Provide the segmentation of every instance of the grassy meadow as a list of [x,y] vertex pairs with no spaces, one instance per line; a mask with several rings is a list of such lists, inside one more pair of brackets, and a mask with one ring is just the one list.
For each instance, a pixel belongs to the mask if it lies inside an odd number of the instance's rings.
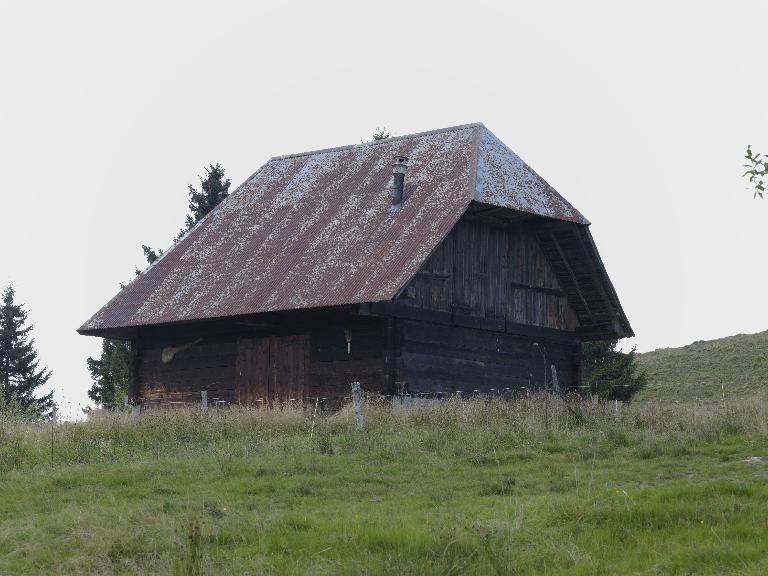
[[647,386],[638,396],[638,400],[673,401],[722,402],[723,397],[727,400],[743,397],[759,397],[768,401],[768,331],[755,334],[742,334],[709,341],[698,341],[680,348],[661,349],[638,355],[638,361],[649,377]]
[[317,418],[313,430],[311,411],[222,409],[204,416],[193,410],[147,413],[136,419],[117,413],[82,423],[32,424],[5,420],[0,427],[0,574],[768,574],[768,404],[753,399],[711,405],[650,403],[624,407],[538,395],[511,401],[499,399],[452,400],[408,411],[372,401],[365,406],[366,429],[356,432],[350,409]]

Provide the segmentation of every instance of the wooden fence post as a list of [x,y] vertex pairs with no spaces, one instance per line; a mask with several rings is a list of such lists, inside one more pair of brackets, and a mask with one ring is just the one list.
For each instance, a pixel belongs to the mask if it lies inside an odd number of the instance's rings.
[[560,391],[557,372],[555,364],[551,364],[552,380],[552,387],[553,391],[558,392]]
[[318,410],[319,402],[319,397],[316,397],[316,401],[315,403],[312,421],[311,426],[310,437],[310,441],[312,440],[315,424],[315,422]]
[[351,384],[355,416],[356,426],[357,430],[362,430],[364,425],[362,409],[362,394],[360,382],[355,382]]
[[207,390],[202,390],[201,393],[201,410],[203,415],[206,415],[208,412],[208,399]]

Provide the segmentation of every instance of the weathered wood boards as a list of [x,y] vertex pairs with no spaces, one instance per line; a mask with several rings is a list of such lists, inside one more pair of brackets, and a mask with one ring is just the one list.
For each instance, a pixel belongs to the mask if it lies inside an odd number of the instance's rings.
[[[576,384],[576,358],[578,346],[575,340],[560,340],[534,339],[524,336],[457,326],[430,325],[413,321],[403,321],[402,326],[402,371],[410,393],[471,393],[476,390],[483,392],[495,391],[500,393],[545,388],[545,371],[541,349],[545,350],[548,365],[555,365],[558,373],[560,386],[566,388]],[[532,342],[537,342],[540,347],[534,347]]]
[[[199,402],[200,390],[207,390],[209,402],[263,405],[279,402],[325,400],[324,406],[335,406],[350,395],[350,383],[357,381],[367,393],[451,394],[457,392],[502,392],[541,388],[550,384],[553,365],[562,390],[579,384],[577,316],[569,303],[570,277],[562,270],[556,272],[538,237],[518,221],[495,223],[467,216],[460,221],[394,301],[304,311],[296,310],[246,318],[221,319],[213,322],[141,329],[136,345],[135,372],[139,402],[151,405]],[[163,364],[163,349],[176,351],[170,360]]]
[[[379,318],[360,318],[339,310],[328,310],[324,314],[308,313],[306,321],[288,315],[280,328],[280,334],[268,334],[275,329],[233,323],[226,333],[219,325],[191,324],[180,329],[151,329],[151,335],[138,342],[136,380],[139,402],[146,405],[165,406],[199,402],[200,390],[208,390],[209,403],[214,406],[221,403],[237,403],[247,405],[264,405],[271,402],[305,401],[325,398],[334,402],[349,396],[349,382],[358,380],[366,391],[385,393],[390,381],[386,352],[387,320]],[[171,362],[162,363],[162,350],[188,338],[189,333],[203,340],[194,346],[178,351]],[[348,349],[344,330],[349,330],[352,338]]]
[[569,305],[567,297],[536,238],[519,224],[496,224],[465,218],[449,234],[403,291],[399,300],[414,306],[437,311],[460,313],[477,317],[503,319],[516,323],[569,331],[576,329],[576,318]]
[[255,405],[278,402],[303,401],[307,395],[307,382],[310,348],[310,338],[308,334],[284,336],[272,336],[257,338],[238,338],[237,345],[235,392],[236,401],[240,404]]
[[270,337],[263,338],[241,338],[237,340],[237,352],[235,378],[235,398],[238,404],[251,405],[267,401],[269,396],[269,382],[272,377],[271,373],[273,369],[270,358]]
[[177,354],[170,363],[162,363],[162,351],[165,345],[148,342],[137,350],[137,370],[138,397],[141,404],[180,403],[198,403],[200,396],[200,391],[204,389],[209,391],[209,402],[214,404],[218,401],[231,402],[235,400],[235,354],[236,350],[234,341],[223,341],[218,339],[210,341],[205,340],[193,347]]

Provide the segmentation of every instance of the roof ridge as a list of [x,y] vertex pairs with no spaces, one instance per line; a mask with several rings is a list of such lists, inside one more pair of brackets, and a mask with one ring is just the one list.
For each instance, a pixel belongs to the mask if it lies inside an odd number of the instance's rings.
[[356,144],[320,149],[298,153],[274,156],[268,162],[308,156],[317,154],[333,152],[355,148],[361,146],[373,146],[395,141],[405,140],[413,138],[422,137],[444,132],[457,131],[475,128],[485,128],[482,122],[478,122],[460,125],[398,136]]

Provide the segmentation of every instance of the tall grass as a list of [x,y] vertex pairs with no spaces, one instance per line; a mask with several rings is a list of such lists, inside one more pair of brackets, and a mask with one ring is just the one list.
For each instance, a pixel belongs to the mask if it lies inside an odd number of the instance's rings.
[[0,420],[0,471],[54,465],[123,462],[203,451],[224,456],[247,456],[262,453],[300,454],[312,452],[329,454],[358,452],[385,459],[397,458],[399,454],[415,451],[474,458],[489,458],[499,446],[536,449],[552,444],[600,453],[617,446],[637,448],[640,455],[674,451],[683,452],[703,443],[721,441],[732,436],[766,437],[768,433],[768,405],[762,401],[745,399],[722,405],[666,404],[621,405],[543,394],[518,398],[480,397],[466,400],[450,399],[422,406],[405,408],[372,398],[364,406],[365,430],[355,431],[352,407],[320,416],[311,439],[312,411],[298,404],[267,410],[236,407],[212,410],[206,415],[193,408],[146,412],[137,418],[123,413],[106,413],[85,422],[51,424],[6,417]]
[[358,432],[351,406],[319,416],[312,431],[313,407],[292,405],[269,410],[238,408],[149,411],[136,417],[115,412],[77,423],[37,423],[7,416],[0,425],[0,573],[157,574],[532,574],[661,573],[670,574],[767,573],[763,528],[768,520],[768,491],[764,481],[768,463],[768,405],[757,398],[712,404],[609,404],[543,394],[528,397],[453,399],[408,408],[371,398],[364,405],[365,428]]

